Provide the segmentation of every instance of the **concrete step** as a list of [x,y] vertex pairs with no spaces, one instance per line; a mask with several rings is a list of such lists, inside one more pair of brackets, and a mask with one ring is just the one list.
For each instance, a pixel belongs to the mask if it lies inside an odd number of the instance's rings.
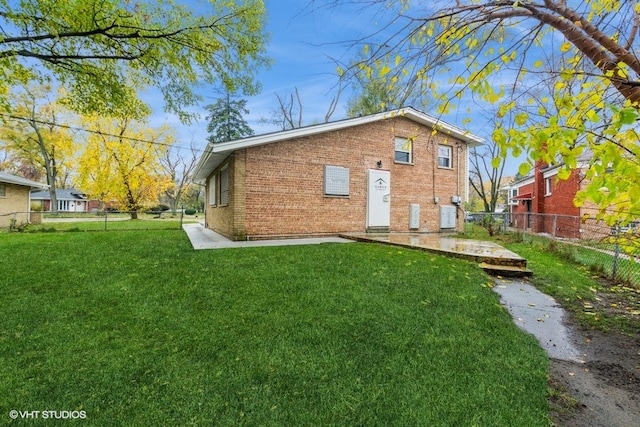
[[478,265],[484,270],[484,271],[493,276],[514,277],[528,277],[532,276],[533,272],[525,267],[521,266],[496,265],[483,262]]

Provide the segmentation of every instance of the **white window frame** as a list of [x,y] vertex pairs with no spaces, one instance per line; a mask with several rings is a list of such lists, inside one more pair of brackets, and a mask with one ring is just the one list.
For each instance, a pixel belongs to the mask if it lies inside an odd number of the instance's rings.
[[212,206],[216,206],[217,204],[217,199],[216,176],[214,173],[209,179],[209,205]]
[[509,205],[518,205],[518,200],[513,199],[518,196],[518,188],[514,188],[509,190]]
[[545,196],[550,196],[552,193],[552,177],[549,177],[545,178]]
[[67,200],[59,200],[57,201],[58,207],[58,211],[65,212],[69,212],[70,210],[69,201]]
[[228,167],[226,166],[219,171],[220,177],[220,206],[227,206],[229,203],[229,180]]
[[[413,140],[410,138],[396,137],[394,143],[395,144],[394,151],[394,161],[397,163],[412,164],[413,160],[413,155],[412,151],[413,147]],[[407,157],[404,159],[399,159],[398,156]]]
[[[438,167],[440,168],[453,169],[453,147],[448,145],[438,144]],[[446,153],[445,153],[441,150],[446,150]]]

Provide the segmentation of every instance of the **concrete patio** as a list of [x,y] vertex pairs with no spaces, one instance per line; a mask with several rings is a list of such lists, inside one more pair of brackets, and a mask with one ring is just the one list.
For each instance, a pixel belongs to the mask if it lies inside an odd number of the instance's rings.
[[375,242],[417,249],[444,254],[477,262],[488,273],[509,276],[528,276],[532,273],[526,269],[526,260],[513,252],[493,242],[457,238],[445,235],[437,234],[405,233],[347,233],[340,236],[345,238],[363,242]]
[[528,276],[531,272],[526,269],[526,260],[518,255],[492,242],[457,238],[446,235],[436,234],[406,233],[346,233],[339,236],[303,238],[243,241],[233,241],[205,227],[202,223],[184,224],[183,228],[190,240],[195,250],[247,247],[319,244],[324,243],[374,242],[416,249],[448,255],[476,262],[488,273],[507,276]]

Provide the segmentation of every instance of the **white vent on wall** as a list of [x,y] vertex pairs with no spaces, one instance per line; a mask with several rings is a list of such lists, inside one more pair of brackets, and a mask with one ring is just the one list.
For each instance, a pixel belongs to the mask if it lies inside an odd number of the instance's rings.
[[349,196],[349,169],[344,167],[325,165],[324,182],[324,195],[341,196]]
[[456,226],[456,206],[446,205],[440,205],[440,229],[454,229]]
[[410,204],[409,226],[410,229],[418,229],[420,224],[420,205],[418,204]]

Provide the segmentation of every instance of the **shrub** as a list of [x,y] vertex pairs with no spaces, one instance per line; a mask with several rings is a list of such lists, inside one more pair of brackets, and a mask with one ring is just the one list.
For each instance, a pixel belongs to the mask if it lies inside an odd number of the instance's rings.
[[196,209],[190,208],[188,208],[184,210],[184,213],[187,215],[193,215],[197,212]]
[[159,204],[161,205],[154,206],[148,209],[147,208],[147,212],[162,212],[170,210],[170,208],[169,206],[164,204]]

